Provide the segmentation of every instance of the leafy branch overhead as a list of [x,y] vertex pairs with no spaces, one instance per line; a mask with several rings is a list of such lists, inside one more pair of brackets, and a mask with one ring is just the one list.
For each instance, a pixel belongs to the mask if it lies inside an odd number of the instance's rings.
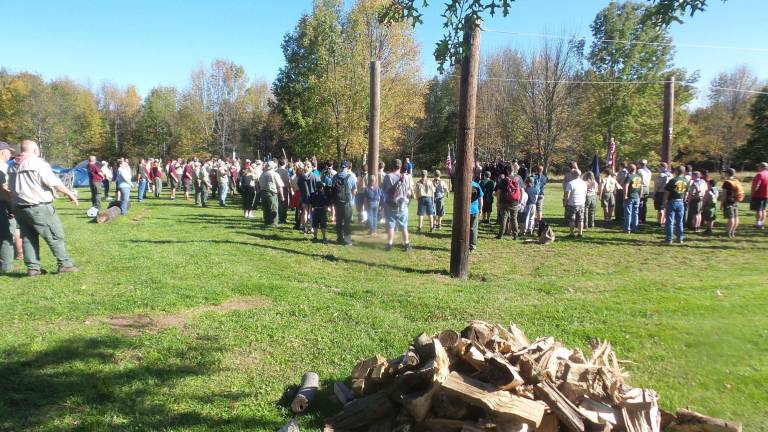
[[[442,38],[437,42],[434,54],[440,74],[445,72],[446,65],[451,66],[459,64],[467,48],[463,42],[463,32],[472,25],[478,25],[486,13],[492,17],[500,11],[505,18],[509,13],[512,0],[450,0],[445,5],[445,9],[442,14],[444,32]],[[681,17],[689,13],[692,17],[696,12],[705,10],[708,0],[648,0],[655,4],[653,8],[648,8],[648,13],[645,20],[657,26],[667,26],[673,22],[682,22]],[[384,8],[380,16],[380,22],[408,22],[413,26],[423,23],[423,10],[429,6],[429,0],[392,0],[388,7]]]

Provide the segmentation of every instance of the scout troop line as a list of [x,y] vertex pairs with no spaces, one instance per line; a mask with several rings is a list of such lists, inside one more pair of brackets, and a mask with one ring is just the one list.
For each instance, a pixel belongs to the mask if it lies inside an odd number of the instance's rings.
[[[336,224],[336,243],[343,245],[352,245],[352,226],[355,210],[358,223],[366,225],[370,237],[377,237],[379,224],[385,226],[387,250],[393,250],[396,234],[399,230],[404,252],[411,250],[409,230],[409,203],[417,200],[418,230],[441,230],[445,213],[445,199],[450,190],[440,171],[422,171],[419,178],[413,178],[413,164],[406,158],[404,163],[395,158],[387,168],[382,163],[377,173],[368,173],[364,168],[354,174],[350,162],[344,161],[337,172],[330,161],[320,165],[317,160],[291,161],[240,161],[181,159],[166,161],[141,159],[134,173],[127,159],[119,159],[113,167],[90,156],[88,167],[93,210],[97,211],[110,196],[110,183],[115,183],[115,196],[123,214],[127,213],[133,188],[140,203],[150,195],[160,199],[164,187],[169,187],[171,201],[180,197],[201,207],[208,206],[209,197],[217,199],[219,206],[226,207],[230,196],[240,194],[244,218],[252,219],[258,206],[262,206],[263,222],[268,226],[287,223],[289,212],[294,214],[294,228],[312,236],[314,241],[327,243],[326,229],[329,222]],[[690,230],[711,234],[719,205],[727,221],[727,235],[734,238],[739,224],[739,203],[744,200],[744,188],[732,169],[726,170],[721,188],[706,172],[679,165],[672,172],[662,162],[654,179],[645,160],[636,165],[623,163],[618,172],[607,170],[599,183],[592,172],[581,173],[576,163],[572,163],[563,183],[563,207],[571,236],[582,237],[585,229],[594,227],[597,204],[602,205],[605,222],[619,221],[628,234],[637,232],[639,224],[646,222],[648,201],[652,200],[660,224],[665,227],[665,243],[683,242],[686,223]],[[47,273],[39,265],[39,237],[43,238],[55,256],[59,273],[79,271],[67,254],[61,222],[52,204],[57,191],[77,205],[77,196],[66,188],[43,159],[35,141],[23,141],[9,171],[8,162],[14,155],[14,148],[0,141],[0,272],[11,272],[15,257],[23,256],[29,277]],[[470,250],[476,250],[479,223],[489,224],[496,200],[497,240],[507,236],[518,239],[546,229],[542,209],[547,179],[542,166],[529,176],[525,166],[497,160],[497,164],[475,165],[471,182],[470,229]],[[752,209],[756,211],[756,226],[763,229],[768,198],[768,164],[762,163],[752,183]]]

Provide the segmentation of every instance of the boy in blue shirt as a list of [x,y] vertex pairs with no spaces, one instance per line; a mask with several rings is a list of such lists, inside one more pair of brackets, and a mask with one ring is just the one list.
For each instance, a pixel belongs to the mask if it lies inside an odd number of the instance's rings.
[[318,242],[318,230],[320,230],[322,234],[322,242],[325,244],[329,243],[326,236],[327,222],[327,209],[331,204],[331,199],[325,187],[322,183],[318,182],[316,190],[311,193],[309,200],[309,202],[312,208],[312,213],[311,217],[312,221],[312,229],[314,236],[313,241]]
[[471,223],[470,240],[470,244],[469,248],[470,252],[476,251],[477,246],[479,222],[479,214],[482,207],[484,192],[477,182],[472,181],[471,186],[470,222]]

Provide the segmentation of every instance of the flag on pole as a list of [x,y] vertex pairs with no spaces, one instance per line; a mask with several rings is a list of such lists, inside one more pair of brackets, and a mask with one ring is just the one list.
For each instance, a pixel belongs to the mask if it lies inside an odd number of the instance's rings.
[[448,147],[448,152],[447,156],[446,163],[447,170],[449,174],[452,173],[453,169],[453,165],[451,156],[450,145]]
[[600,159],[598,154],[596,153],[594,157],[591,170],[595,177],[595,179],[598,184],[601,182],[600,171]]
[[616,152],[616,148],[617,148],[615,140],[611,138],[608,148],[606,159],[606,167],[610,167],[613,170],[615,170]]

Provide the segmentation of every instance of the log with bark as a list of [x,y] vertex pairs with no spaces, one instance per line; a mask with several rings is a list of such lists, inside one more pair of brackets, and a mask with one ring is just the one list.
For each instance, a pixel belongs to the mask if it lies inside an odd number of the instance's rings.
[[514,324],[505,327],[472,320],[464,329],[419,334],[399,357],[389,360],[379,355],[359,361],[352,371],[349,382],[357,400],[344,383],[335,383],[334,392],[343,405],[342,411],[327,421],[326,431],[375,432],[429,431],[452,432],[555,432],[565,431],[586,432],[658,432],[671,423],[672,430],[694,432],[742,432],[740,424],[682,410],[675,416],[662,414],[657,393],[651,389],[630,387],[611,344],[597,339],[591,341],[588,356],[578,348],[570,349],[550,336],[537,338],[533,342]]
[[316,395],[319,387],[319,377],[317,373],[313,372],[308,372],[303,375],[301,384],[295,395],[291,404],[291,411],[296,414],[305,412]]

